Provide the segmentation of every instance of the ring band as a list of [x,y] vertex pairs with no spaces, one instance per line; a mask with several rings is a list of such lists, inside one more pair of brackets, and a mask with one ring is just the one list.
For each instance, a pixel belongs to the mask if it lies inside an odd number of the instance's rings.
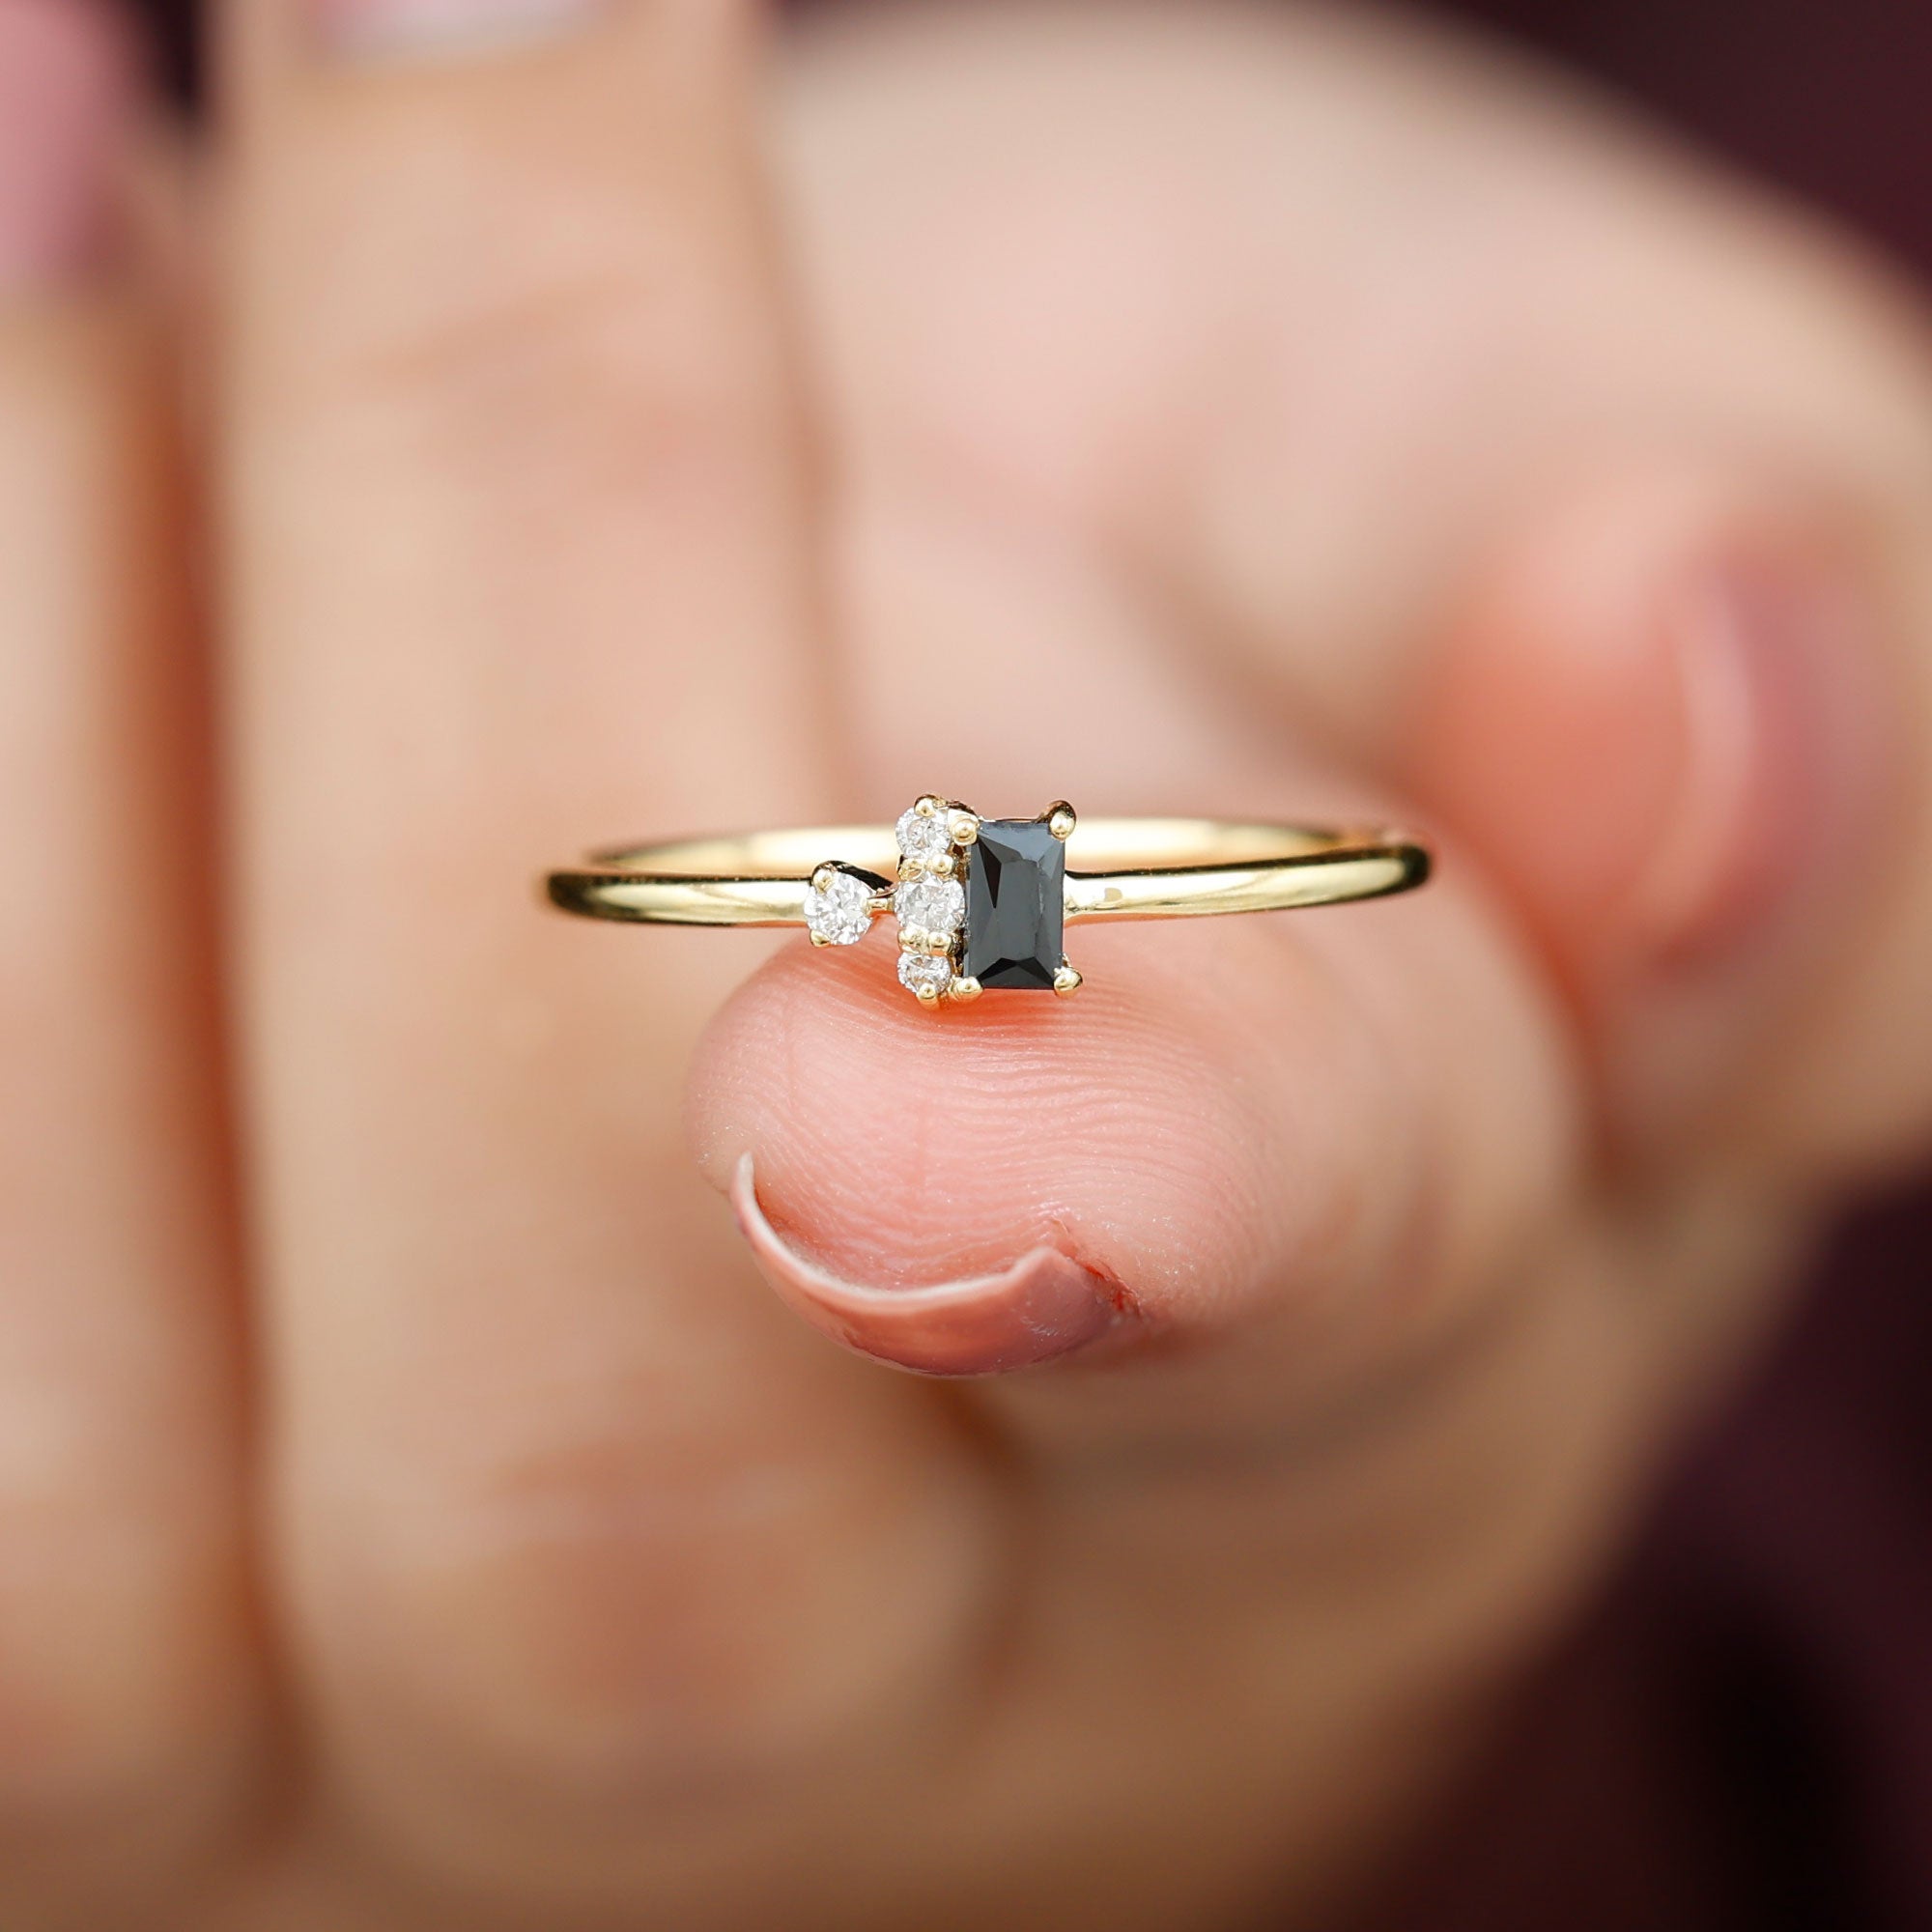
[[895,826],[814,828],[680,839],[595,853],[583,867],[549,874],[548,897],[567,913],[621,922],[711,926],[806,926],[818,946],[856,944],[878,918],[895,914],[899,924],[900,980],[928,1007],[1001,987],[1074,992],[1082,981],[1060,947],[1065,923],[1102,919],[1151,919],[1278,910],[1382,896],[1419,887],[1430,874],[1430,852],[1416,840],[1387,830],[1350,831],[1180,818],[1080,819],[1062,802],[1033,819],[987,820],[952,801],[928,794],[903,813]]

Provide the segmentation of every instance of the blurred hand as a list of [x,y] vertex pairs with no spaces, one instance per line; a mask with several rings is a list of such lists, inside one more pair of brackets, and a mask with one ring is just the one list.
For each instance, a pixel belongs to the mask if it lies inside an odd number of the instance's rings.
[[[0,0],[0,697],[7,1112],[0,1165],[0,1920],[14,1928],[666,1928],[1213,1927],[1323,1910],[1364,1879],[1476,1736],[1498,1687],[1589,1583],[1685,1410],[1743,1355],[1825,1206],[1916,1146],[1932,1107],[1923,990],[1932,968],[1932,366],[1911,303],[1848,247],[1530,70],[1402,24],[1264,8],[968,5],[824,17],[782,47],[770,99],[752,10],[719,0],[255,0],[229,9],[218,327],[220,546],[197,538],[170,445],[169,301],[99,219],[134,112],[113,35],[69,0]],[[624,834],[885,817],[928,788],[1004,814],[1041,807],[1420,821],[1439,837],[1438,882],[1389,905],[1075,934],[1081,996],[926,1015],[894,983],[885,941],[831,956],[792,944],[731,994],[753,939],[587,927],[532,909],[540,870]],[[183,554],[218,549],[220,675],[203,690]],[[219,835],[202,805],[210,732],[227,747]],[[864,1357],[980,1378],[935,1386]]]

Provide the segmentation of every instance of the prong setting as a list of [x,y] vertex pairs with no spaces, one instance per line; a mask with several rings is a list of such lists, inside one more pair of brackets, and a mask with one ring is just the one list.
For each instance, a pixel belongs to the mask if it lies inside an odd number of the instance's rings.
[[907,949],[900,952],[897,970],[900,982],[926,1006],[934,1006],[953,983],[952,962],[948,958],[928,954]]
[[1067,996],[1082,982],[1059,950],[1065,860],[1060,849],[1072,835],[1078,822],[1071,805],[1058,800],[1036,819],[984,820],[969,808],[936,794],[923,794],[900,815],[895,827],[898,876],[889,903],[898,922],[899,980],[924,1006],[972,1003],[990,987],[1049,989]]
[[801,911],[814,947],[854,945],[868,933],[878,910],[881,892],[888,889],[886,880],[858,868],[828,860],[812,868]]

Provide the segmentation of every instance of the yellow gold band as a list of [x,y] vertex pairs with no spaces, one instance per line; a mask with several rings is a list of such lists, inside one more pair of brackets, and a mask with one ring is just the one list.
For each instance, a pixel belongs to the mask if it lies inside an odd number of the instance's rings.
[[[1412,889],[1427,879],[1431,856],[1422,844],[1388,830],[1347,831],[1186,818],[1080,819],[1066,841],[1065,921],[1179,917],[1279,910],[1374,897]],[[900,859],[893,827],[867,826],[785,830],[667,841],[594,854],[583,867],[554,871],[547,881],[551,901],[568,912],[605,920],[687,925],[804,926],[806,895],[815,870],[828,861],[876,875],[883,892]]]

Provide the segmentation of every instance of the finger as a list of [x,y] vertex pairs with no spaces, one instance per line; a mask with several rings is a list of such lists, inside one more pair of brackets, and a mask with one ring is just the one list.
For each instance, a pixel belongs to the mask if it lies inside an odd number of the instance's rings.
[[0,809],[13,831],[0,857],[0,978],[8,1097],[0,1148],[0,1918],[34,1924],[56,1896],[68,1912],[106,1924],[204,1853],[234,1800],[251,1727],[237,1462],[239,1412],[202,815],[197,671],[181,584],[182,510],[160,328],[116,217],[135,102],[131,52],[106,13],[58,0],[0,3]]
[[664,1862],[636,1807],[662,1780],[789,1759],[863,1717],[909,1722],[924,1660],[954,1641],[984,1554],[984,1523],[952,1439],[929,1410],[810,1345],[760,1291],[681,1151],[677,1098],[688,1041],[718,992],[709,946],[637,948],[532,911],[541,869],[627,825],[785,822],[828,804],[799,404],[752,152],[756,43],[745,8],[681,4],[545,12],[547,33],[459,60],[528,9],[233,10],[239,111],[249,137],[236,327],[244,904],[293,1612],[335,1771],[391,1829],[468,1862],[513,1867],[526,1847],[597,1835],[618,1861]]
[[[1009,37],[966,13],[910,14],[839,39],[809,69],[789,125],[815,303],[850,447],[854,630],[883,661],[912,621],[943,629],[971,590],[966,571],[927,557],[985,554],[988,497],[1044,552],[1194,616],[1196,663],[1235,678],[1415,802],[1506,887],[1592,1034],[1605,1108],[1624,1148],[1674,1162],[1690,1144],[1811,1177],[1911,1154],[1932,1115],[1926,1056],[1896,1050],[1918,1032],[1932,953],[1932,805],[1917,781],[1932,732],[1930,368],[1910,296],[1839,238],[1652,148],[1580,99],[1559,116],[1512,71],[1364,14],[1237,9],[1123,18],[1096,62],[1073,14],[1043,8]],[[972,131],[997,114],[1008,176],[1038,185],[1028,223],[1003,222],[1000,193],[965,157]],[[1042,575],[1014,545],[1004,566],[1037,656],[1052,634],[1026,607]],[[979,304],[987,259],[1037,299]],[[1093,183],[1104,179],[1146,218],[1107,225]],[[1721,905],[1693,873],[1735,867],[1736,895]],[[990,480],[978,499],[933,487],[951,471]],[[913,533],[920,570],[877,568]]]

